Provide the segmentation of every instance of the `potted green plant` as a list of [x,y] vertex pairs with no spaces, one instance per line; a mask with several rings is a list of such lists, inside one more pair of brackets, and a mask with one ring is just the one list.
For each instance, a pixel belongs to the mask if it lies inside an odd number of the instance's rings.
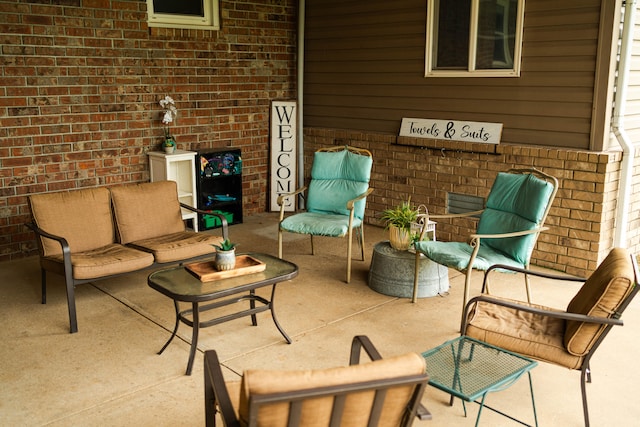
[[231,242],[229,239],[225,239],[220,245],[215,244],[213,245],[216,249],[215,266],[217,271],[222,271],[231,270],[235,268],[236,258],[235,250],[236,244]]
[[382,211],[381,219],[385,221],[386,227],[389,231],[389,240],[392,247],[397,250],[408,250],[413,242],[413,239],[411,227],[412,223],[416,223],[418,215],[418,209],[411,207],[410,198],[405,202],[402,202],[401,204],[389,209]]

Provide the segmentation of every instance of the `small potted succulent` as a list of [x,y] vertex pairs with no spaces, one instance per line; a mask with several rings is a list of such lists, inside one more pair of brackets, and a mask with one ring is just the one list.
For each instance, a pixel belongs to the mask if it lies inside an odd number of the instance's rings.
[[169,154],[173,153],[176,147],[175,137],[171,134],[170,129],[170,125],[175,119],[177,115],[177,109],[175,106],[175,101],[169,96],[164,96],[166,97],[158,102],[163,109],[162,120],[164,127],[164,139],[162,143],[162,146],[165,152]]
[[415,239],[412,235],[412,224],[416,223],[418,214],[418,209],[411,206],[410,198],[405,202],[403,202],[399,205],[389,209],[383,210],[381,219],[385,221],[386,227],[389,231],[389,240],[392,247],[397,250],[408,250]]
[[236,244],[231,242],[229,239],[225,239],[220,245],[215,244],[213,245],[216,249],[215,266],[217,271],[223,271],[232,270],[235,268],[236,258],[235,250]]

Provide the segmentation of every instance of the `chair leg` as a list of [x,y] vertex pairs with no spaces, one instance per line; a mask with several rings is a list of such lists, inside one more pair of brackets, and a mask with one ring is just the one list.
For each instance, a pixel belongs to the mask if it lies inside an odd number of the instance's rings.
[[66,293],[67,295],[68,309],[70,325],[70,333],[77,333],[78,329],[77,322],[77,318],[75,300],[75,286],[73,282],[72,273],[66,270],[65,275]]
[[486,276],[486,279],[483,284],[483,289],[482,287],[481,293],[491,294],[490,285],[490,281],[488,276]]
[[526,292],[528,304],[532,302],[530,284],[530,280],[529,275],[525,273],[524,275]]
[[364,237],[364,227],[362,224],[356,231],[359,244],[360,244],[361,254],[361,260],[365,262],[364,244],[365,246]]
[[311,247],[311,254],[314,255],[315,255],[314,242],[314,236],[312,235],[310,235]]
[[580,380],[581,382],[581,386],[583,409],[585,427],[590,427],[588,408],[587,398],[586,391],[586,383],[591,381],[590,369],[588,365],[582,367]]
[[415,255],[414,279],[413,289],[412,302],[412,303],[416,303],[417,302],[417,298],[419,282],[420,259],[420,252],[416,250]]
[[41,268],[41,302],[42,304],[46,304],[46,273],[45,269]]
[[282,236],[282,229],[279,228],[278,233],[278,256],[281,260],[282,258],[282,243],[283,245]]
[[468,267],[466,270],[466,273],[464,289],[464,294],[462,308],[462,312],[464,313],[465,308],[470,296],[471,276],[473,269]]
[[350,283],[351,273],[351,266],[352,246],[353,230],[350,226],[348,233],[347,256],[347,266],[346,283]]

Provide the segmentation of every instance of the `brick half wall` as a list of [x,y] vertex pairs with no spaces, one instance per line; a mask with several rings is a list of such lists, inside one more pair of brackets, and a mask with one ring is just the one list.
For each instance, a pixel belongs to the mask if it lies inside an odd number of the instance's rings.
[[[559,190],[546,222],[551,229],[541,233],[531,261],[532,265],[550,268],[581,277],[588,276],[608,253],[613,243],[616,209],[622,152],[592,152],[542,147],[526,147],[502,143],[496,146],[492,145],[462,143],[450,141],[417,139],[361,132],[319,128],[305,128],[305,176],[308,177],[314,151],[322,147],[340,145],[351,145],[372,151],[374,160],[371,185],[375,190],[367,201],[366,223],[383,226],[379,216],[383,210],[411,197],[412,205],[425,204],[433,214],[446,213],[447,193],[452,192],[486,198],[497,173],[512,168],[534,167],[559,179]],[[439,221],[437,228],[438,241],[466,241],[475,230],[476,222],[472,220]],[[638,217],[638,202],[632,208],[628,239],[631,251],[638,251],[638,222],[632,219]],[[640,178],[634,175],[634,183]]]

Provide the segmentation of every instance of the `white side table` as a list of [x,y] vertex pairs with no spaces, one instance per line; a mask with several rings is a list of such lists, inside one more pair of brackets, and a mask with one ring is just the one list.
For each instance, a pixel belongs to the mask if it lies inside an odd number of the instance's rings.
[[[197,207],[197,194],[195,164],[195,160],[196,152],[181,150],[175,150],[172,154],[156,151],[152,151],[148,152],[150,167],[150,178],[151,182],[165,180],[171,180],[177,183],[179,201],[193,207]],[[198,231],[198,222],[197,213],[182,208],[182,216],[183,220],[191,220],[194,231]]]

